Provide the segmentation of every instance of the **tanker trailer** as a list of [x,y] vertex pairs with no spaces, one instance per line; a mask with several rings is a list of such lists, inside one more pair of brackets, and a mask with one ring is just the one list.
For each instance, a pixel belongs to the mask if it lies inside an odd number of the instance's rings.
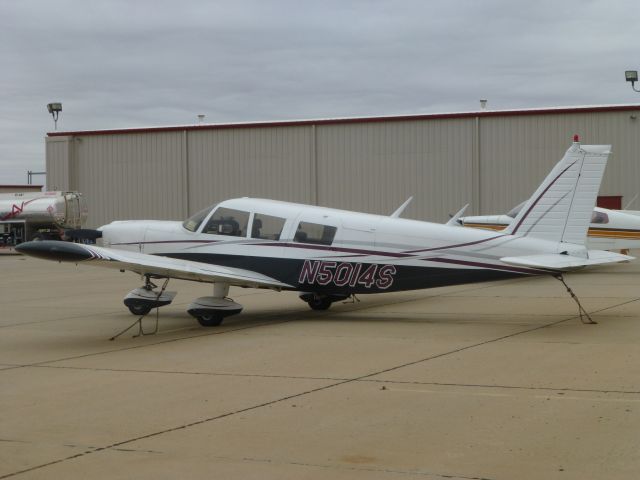
[[51,192],[32,192],[0,194],[0,245],[11,246],[30,240],[48,239],[63,240],[65,229],[80,229],[87,219],[87,210],[85,200],[79,192],[69,192],[53,191]]

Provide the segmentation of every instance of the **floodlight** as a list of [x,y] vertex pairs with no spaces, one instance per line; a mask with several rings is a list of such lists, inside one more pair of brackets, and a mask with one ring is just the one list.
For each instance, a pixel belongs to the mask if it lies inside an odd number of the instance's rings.
[[49,113],[54,114],[54,112],[58,112],[62,111],[62,104],[60,103],[49,103],[47,106]]
[[636,89],[634,85],[637,80],[638,82],[638,72],[636,71],[625,71],[625,78],[627,82],[631,82],[632,89],[637,92],[640,92],[640,90]]
[[58,130],[57,129],[57,122],[59,115],[62,110],[62,104],[58,102],[54,103],[51,103],[47,104],[47,107],[48,111],[52,116],[54,120],[54,129]]

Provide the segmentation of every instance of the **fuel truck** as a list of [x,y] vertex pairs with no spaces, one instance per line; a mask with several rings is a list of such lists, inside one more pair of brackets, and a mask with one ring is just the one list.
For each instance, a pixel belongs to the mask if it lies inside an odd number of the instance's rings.
[[52,240],[66,240],[65,230],[81,229],[87,218],[87,209],[85,200],[81,193],[75,192],[50,191],[46,192],[32,192],[0,194],[0,246],[14,246],[26,241],[47,239]]

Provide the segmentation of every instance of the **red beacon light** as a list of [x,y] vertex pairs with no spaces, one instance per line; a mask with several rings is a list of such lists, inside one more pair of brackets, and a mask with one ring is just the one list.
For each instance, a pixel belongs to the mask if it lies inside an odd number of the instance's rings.
[[574,134],[573,138],[573,142],[576,143],[580,141],[579,136],[578,134]]

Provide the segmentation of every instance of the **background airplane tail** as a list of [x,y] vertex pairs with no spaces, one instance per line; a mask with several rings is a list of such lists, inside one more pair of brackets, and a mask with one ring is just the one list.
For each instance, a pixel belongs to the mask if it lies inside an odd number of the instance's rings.
[[577,137],[562,159],[552,170],[504,232],[511,235],[528,236],[551,241],[584,245],[591,217],[611,148],[609,145],[580,145]]

